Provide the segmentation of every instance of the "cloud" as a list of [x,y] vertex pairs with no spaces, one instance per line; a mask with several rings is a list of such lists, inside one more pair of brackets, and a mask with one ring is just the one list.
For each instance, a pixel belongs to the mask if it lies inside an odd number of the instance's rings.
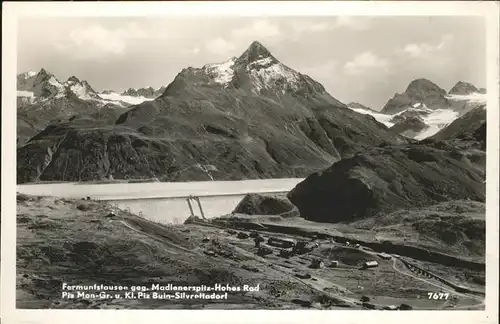
[[129,39],[148,37],[146,33],[134,23],[128,23],[124,28],[108,29],[99,24],[91,25],[74,29],[69,32],[69,37],[63,41],[55,45],[59,51],[67,52],[76,57],[92,59],[109,55],[120,55],[124,53],[127,47],[127,43]]
[[436,52],[440,51],[446,48],[454,39],[453,35],[447,34],[442,36],[440,42],[436,44],[424,43],[411,43],[406,45],[402,48],[397,48],[395,53],[406,55],[415,58],[427,58],[432,54]]
[[316,32],[329,30],[333,28],[333,24],[326,22],[307,22],[298,20],[298,21],[291,23],[291,27],[294,31],[299,33],[304,32]]
[[324,80],[328,80],[332,78],[337,70],[338,66],[338,61],[330,60],[320,65],[299,67],[299,71],[308,75],[314,79],[316,79],[320,81]]
[[354,30],[365,30],[369,28],[370,17],[348,16],[338,16],[331,20],[319,22],[315,21],[301,21],[299,20],[292,23],[291,26],[294,32],[298,33],[307,32],[319,32],[326,31],[343,28]]
[[350,75],[356,75],[361,74],[367,71],[376,69],[378,71],[387,71],[388,67],[388,61],[375,55],[374,53],[368,51],[357,55],[352,60],[345,63],[344,68],[345,72]]
[[281,35],[281,31],[278,25],[270,22],[269,20],[257,20],[253,22],[249,25],[239,29],[233,30],[231,33],[232,38],[239,39],[237,38],[252,39],[260,39],[274,37]]
[[238,45],[250,44],[253,40],[264,41],[271,39],[277,40],[282,34],[278,25],[263,19],[255,20],[251,23],[243,27],[233,30],[225,37],[219,37],[205,41],[205,47],[208,52],[215,54],[229,54],[239,47]]
[[206,42],[205,45],[206,50],[214,54],[226,54],[231,52],[235,50],[236,46],[231,42],[221,37],[217,37],[219,38],[212,39]]
[[346,28],[356,30],[365,30],[369,28],[370,26],[370,22],[371,18],[370,17],[360,16],[339,16],[336,20],[335,27],[340,28]]

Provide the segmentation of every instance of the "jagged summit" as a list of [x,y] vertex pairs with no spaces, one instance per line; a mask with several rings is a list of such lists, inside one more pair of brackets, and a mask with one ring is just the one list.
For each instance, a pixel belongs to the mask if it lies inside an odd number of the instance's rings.
[[80,82],[80,81],[76,76],[72,76],[70,77],[69,77],[67,81],[70,82]]
[[[304,97],[326,94],[323,86],[311,78],[296,71],[280,62],[260,43],[255,41],[238,57],[232,57],[224,62],[207,64],[200,68],[184,68],[169,85],[161,96],[177,96],[192,89],[198,88],[202,86],[216,90],[220,88],[227,89],[235,89],[259,96],[264,94],[279,95],[290,95]],[[346,108],[344,104],[334,100],[335,104]]]
[[254,41],[242,55],[236,60],[236,64],[247,64],[247,65],[258,62],[265,63],[278,63],[278,60],[270,53],[271,52],[258,41]]
[[38,74],[36,76],[37,81],[39,82],[47,80],[53,77],[54,77],[54,75],[43,68],[38,72]]

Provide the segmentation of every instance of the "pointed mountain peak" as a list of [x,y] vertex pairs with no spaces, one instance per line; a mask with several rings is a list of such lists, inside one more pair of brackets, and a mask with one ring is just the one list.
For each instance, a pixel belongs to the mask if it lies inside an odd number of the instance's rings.
[[243,54],[236,60],[240,63],[244,63],[249,64],[258,61],[268,59],[268,61],[278,62],[272,55],[267,48],[265,48],[259,41],[254,41]]
[[69,77],[67,81],[70,82],[75,82],[77,83],[81,81],[75,76],[70,76],[72,77]]
[[43,68],[38,72],[38,75],[42,75],[42,76],[46,75],[50,75],[52,74],[48,72],[48,71]]
[[407,88],[405,92],[417,92],[421,93],[424,92],[426,93],[431,92],[435,92],[439,93],[446,94],[446,91],[441,88],[434,83],[429,80],[424,78],[419,78],[421,79],[416,79],[411,82],[410,83]]
[[37,80],[41,81],[45,81],[49,79],[54,76],[54,75],[43,68],[42,68],[38,73],[36,77]]
[[449,92],[449,94],[466,95],[479,92],[479,91],[473,84],[466,82],[462,81],[458,81],[455,85]]

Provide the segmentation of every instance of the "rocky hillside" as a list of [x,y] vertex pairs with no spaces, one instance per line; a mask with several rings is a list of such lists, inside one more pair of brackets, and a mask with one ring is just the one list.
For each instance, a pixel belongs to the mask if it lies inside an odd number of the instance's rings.
[[472,148],[468,145],[460,146],[428,140],[425,145],[421,143],[407,145],[374,147],[333,164],[329,169],[311,175],[293,189],[288,196],[292,203],[299,208],[302,218],[324,222],[347,222],[387,213],[406,208],[423,207],[445,201],[466,199],[485,202],[485,167],[484,162],[485,152]]
[[284,177],[301,177],[325,168],[342,158],[350,157],[357,152],[378,144],[401,144],[407,142],[405,138],[391,132],[372,117],[356,113],[327,93],[321,84],[281,63],[261,43],[254,42],[240,57],[231,59],[221,64],[209,64],[199,68],[189,68],[182,70],[159,98],[136,105],[119,117],[114,126],[97,128],[66,123],[47,128],[18,150],[18,183],[42,180],[59,180],[70,181],[100,179],[110,177],[115,179],[153,177],[165,180],[209,180]]
[[463,257],[469,257],[484,261],[486,232],[485,225],[485,203],[466,200],[450,201],[424,207],[403,209],[390,213],[356,221],[349,225],[374,232],[378,237],[382,237],[387,240],[401,241],[401,236],[406,241],[419,246],[426,246],[431,249],[452,252]]

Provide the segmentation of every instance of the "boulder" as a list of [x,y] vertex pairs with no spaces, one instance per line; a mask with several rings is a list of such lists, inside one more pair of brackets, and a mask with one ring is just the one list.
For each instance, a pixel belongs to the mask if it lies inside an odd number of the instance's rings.
[[410,305],[406,304],[402,304],[399,306],[399,310],[411,310],[414,308]]
[[258,249],[257,253],[259,256],[263,256],[267,255],[272,254],[273,250],[270,248],[266,246],[262,246]]
[[301,279],[307,279],[311,278],[311,275],[307,273],[302,274],[298,273],[299,274],[295,274],[295,276]]
[[247,194],[243,199],[237,206],[233,212],[236,213],[251,215],[277,215],[291,212],[295,207],[286,197],[285,195],[275,195],[253,194]]
[[237,235],[237,238],[241,239],[245,239],[249,238],[249,235],[247,233],[243,232],[239,232]]

